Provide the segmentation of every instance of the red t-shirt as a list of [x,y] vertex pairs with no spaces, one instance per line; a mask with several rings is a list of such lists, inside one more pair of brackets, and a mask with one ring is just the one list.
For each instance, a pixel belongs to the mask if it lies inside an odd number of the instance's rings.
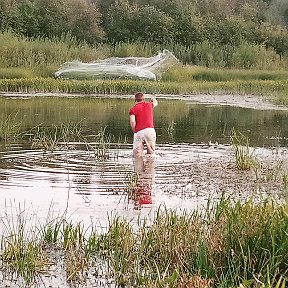
[[139,102],[132,107],[129,112],[129,115],[135,115],[136,124],[135,128],[135,132],[137,132],[146,128],[154,128],[153,109],[154,105],[153,102]]

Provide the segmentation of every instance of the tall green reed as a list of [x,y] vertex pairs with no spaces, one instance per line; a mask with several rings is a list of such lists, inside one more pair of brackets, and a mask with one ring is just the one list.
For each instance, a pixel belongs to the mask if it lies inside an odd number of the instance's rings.
[[287,273],[287,268],[285,264],[288,256],[285,246],[288,240],[285,230],[287,227],[287,205],[279,206],[273,202],[265,202],[261,204],[254,204],[251,199],[242,205],[239,201],[232,208],[226,200],[218,206],[218,217],[211,223],[210,230],[219,244],[218,249],[210,249],[211,256],[216,268],[218,266],[217,276],[220,283],[224,277],[230,276],[230,282],[236,285],[240,283],[248,283],[256,285],[258,280],[268,287],[273,287],[277,282],[279,278]]
[[253,69],[260,69],[273,70],[286,69],[287,65],[287,58],[281,57],[272,49],[267,49],[265,45],[251,44],[244,41],[237,46],[225,45],[226,46],[215,45],[205,41],[200,43],[196,43],[192,46],[185,46],[175,43],[171,43],[164,46],[150,43],[144,43],[138,42],[128,43],[120,42],[113,45],[99,44],[92,47],[84,43],[80,43],[68,33],[59,38],[51,39],[30,39],[15,35],[11,31],[0,33],[0,42],[4,44],[0,48],[0,63],[2,67],[28,67],[32,68],[35,76],[51,76],[51,72],[67,61],[79,60],[85,62],[106,58],[114,56],[119,57],[127,57],[136,56],[149,57],[166,48],[175,54],[181,63],[207,67],[222,68]]
[[118,94],[133,94],[137,91],[143,91],[150,94],[171,94],[175,95],[184,94],[212,94],[216,95],[220,94],[239,95],[250,95],[267,96],[276,102],[281,97],[283,105],[287,97],[288,87],[288,82],[284,80],[275,81],[271,80],[250,80],[214,81],[189,81],[185,82],[177,81],[162,81],[120,80],[87,80],[83,81],[77,80],[56,80],[49,78],[34,78],[32,79],[0,79],[0,91],[5,92],[36,93],[59,93],[86,94],[94,95],[103,94],[111,95]]
[[168,285],[168,287],[181,287],[181,284],[195,281],[196,275],[199,283],[205,283],[206,287],[237,287],[249,285],[257,285],[261,282],[268,287],[275,287],[281,277],[285,277],[287,270],[286,262],[288,255],[286,246],[288,241],[286,232],[287,226],[287,205],[278,207],[275,203],[254,204],[251,200],[245,203],[238,202],[234,204],[223,198],[212,210],[207,211],[208,215],[193,214],[179,215],[169,212],[159,212],[152,224],[148,226],[143,225],[137,233],[131,234],[131,226],[126,222],[119,219],[112,223],[108,236],[108,244],[113,252],[106,251],[108,257],[113,256],[113,267],[117,280],[124,285]]
[[0,35],[0,42],[4,44],[0,48],[0,63],[2,67],[38,67],[44,69],[48,64],[48,67],[53,67],[57,70],[59,65],[65,62],[75,60],[80,60],[87,62],[97,59],[102,59],[110,55],[110,49],[107,45],[103,45],[100,47],[96,47],[92,48],[85,44],[77,42],[71,35],[67,34],[60,38],[50,39],[30,39],[16,35],[11,32],[2,32]]

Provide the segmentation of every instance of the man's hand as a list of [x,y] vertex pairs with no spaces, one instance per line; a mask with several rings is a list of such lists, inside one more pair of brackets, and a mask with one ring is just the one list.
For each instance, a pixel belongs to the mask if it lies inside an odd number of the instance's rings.
[[153,108],[155,108],[158,104],[158,102],[156,98],[154,98],[150,101],[153,102]]

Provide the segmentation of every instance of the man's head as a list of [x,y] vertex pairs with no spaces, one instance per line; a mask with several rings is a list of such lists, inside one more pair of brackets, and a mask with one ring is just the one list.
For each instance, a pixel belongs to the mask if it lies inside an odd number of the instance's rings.
[[143,93],[141,92],[139,92],[135,94],[135,102],[140,102],[144,101],[145,98]]

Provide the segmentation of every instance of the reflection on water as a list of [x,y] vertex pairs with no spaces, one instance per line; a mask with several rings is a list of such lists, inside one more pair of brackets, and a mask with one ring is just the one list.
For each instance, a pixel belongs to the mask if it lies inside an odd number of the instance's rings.
[[[158,143],[200,143],[217,142],[221,144],[229,144],[229,134],[232,128],[249,137],[251,145],[260,147],[283,146],[288,145],[288,111],[259,110],[227,106],[222,106],[192,103],[188,101],[180,101],[159,99],[159,109],[155,110],[155,120]],[[134,104],[133,97],[129,99],[106,99],[85,96],[69,98],[59,97],[7,98],[0,96],[0,116],[4,118],[17,113],[17,118],[21,124],[21,131],[27,131],[39,124],[48,127],[64,124],[81,123],[85,136],[93,134],[106,127],[106,131],[114,135],[116,140],[120,137],[132,143],[132,134],[128,119],[128,111]]]
[[[102,231],[107,226],[108,218],[114,215],[126,217],[137,223],[137,216],[152,218],[153,213],[161,206],[174,209],[197,209],[204,206],[209,197],[219,199],[224,191],[232,194],[236,197],[245,199],[256,191],[266,196],[273,190],[274,194],[281,192],[281,181],[275,186],[274,182],[263,182],[263,184],[255,182],[255,173],[237,172],[231,160],[232,151],[230,145],[175,145],[159,144],[156,155],[137,159],[133,159],[131,149],[123,149],[118,153],[119,157],[100,162],[95,159],[95,155],[84,150],[77,150],[57,151],[51,154],[35,150],[24,150],[1,153],[0,166],[0,189],[1,197],[0,208],[3,214],[9,206],[17,206],[17,203],[25,203],[26,208],[30,206],[37,211],[37,217],[44,220],[51,209],[55,217],[64,214],[74,221],[80,221],[86,225],[93,223]],[[278,150],[278,154],[263,148],[254,151],[259,154],[259,158],[267,160],[278,157],[283,163],[287,163],[287,149]],[[138,198],[133,198],[139,202],[129,201],[127,194],[128,181],[127,176],[135,171],[138,175],[137,187]]]
[[[133,218],[138,215],[140,211],[135,210],[135,203],[128,202],[126,190],[128,174],[134,171],[138,174],[138,204],[145,208],[140,214],[146,216],[158,209],[159,206],[164,204],[172,208],[194,207],[201,197],[197,201],[193,200],[183,206],[184,199],[179,196],[177,201],[171,199],[172,193],[166,189],[173,189],[176,195],[181,191],[181,187],[176,188],[176,183],[167,167],[176,167],[184,162],[188,163],[200,156],[204,159],[213,155],[218,157],[226,151],[221,149],[210,153],[207,149],[199,147],[159,145],[156,156],[144,156],[143,158],[133,159],[131,149],[121,149],[118,158],[109,159],[104,162],[98,162],[93,154],[83,150],[57,151],[52,154],[34,150],[9,151],[1,154],[0,165],[0,177],[1,207],[2,212],[9,203],[26,203],[26,206],[32,205],[38,212],[38,217],[44,219],[52,206],[55,215],[66,214],[73,219],[83,221],[89,225],[91,221],[105,227],[108,216],[116,215]],[[186,180],[181,185],[186,186]]]
[[147,154],[145,158],[145,156],[139,157],[135,157],[133,158],[134,170],[138,177],[138,178],[135,194],[136,192],[136,201],[135,205],[140,207],[146,204],[152,204],[152,189],[155,167],[155,155]]
[[[31,135],[1,144],[0,163],[0,193],[1,197],[0,208],[2,212],[14,203],[26,203],[36,209],[38,217],[44,219],[51,208],[56,215],[66,214],[72,219],[87,224],[98,223],[99,229],[105,229],[109,217],[113,215],[128,217],[137,221],[137,216],[149,216],[164,204],[167,208],[196,209],[202,207],[209,197],[220,197],[223,191],[232,193],[237,185],[240,197],[247,197],[248,191],[259,191],[263,194],[272,193],[268,182],[262,187],[252,179],[253,186],[248,186],[247,174],[236,175],[231,158],[232,151],[229,142],[229,132],[232,127],[250,137],[252,146],[258,146],[257,151],[266,158],[275,155],[268,148],[283,149],[287,143],[288,129],[287,125],[288,115],[286,111],[260,111],[241,108],[195,104],[182,101],[161,100],[155,115],[157,135],[157,152],[155,157],[132,158],[132,136],[128,112],[134,100],[118,99],[77,98],[36,97],[27,99],[0,98],[0,114],[4,117],[17,111],[22,131],[28,131],[36,125],[49,126],[81,122],[85,139],[89,141],[91,135],[104,128],[118,139],[127,139],[127,144],[112,149],[115,156],[104,161],[96,158],[93,152],[86,150],[82,147],[66,146],[61,150],[57,149],[52,153],[31,149]],[[134,172],[138,174],[136,206],[142,209],[135,209],[135,203],[130,202],[127,195],[127,175]]]

